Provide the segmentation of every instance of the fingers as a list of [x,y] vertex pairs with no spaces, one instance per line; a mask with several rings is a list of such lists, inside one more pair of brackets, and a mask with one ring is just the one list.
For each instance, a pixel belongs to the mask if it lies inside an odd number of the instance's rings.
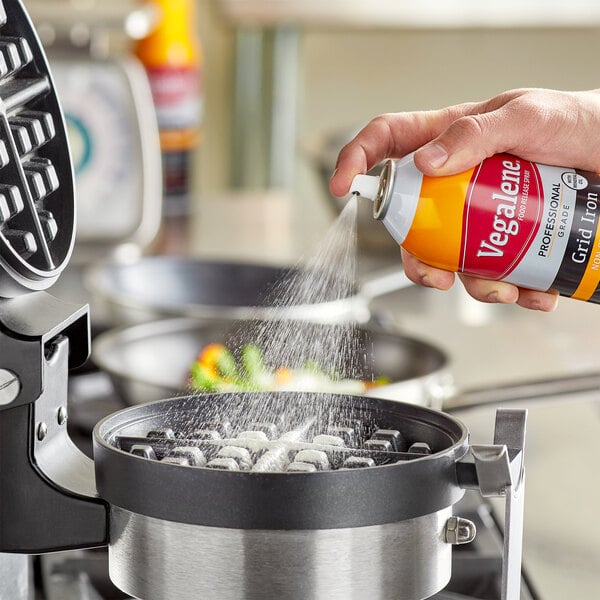
[[[482,279],[462,274],[458,274],[467,292],[476,300],[487,303],[517,304],[522,307],[545,312],[551,312],[557,308],[559,297],[556,292],[543,292],[520,288],[509,283]],[[454,273],[435,268],[423,263],[407,252],[402,249],[402,259],[406,275],[413,282],[423,286],[447,291],[453,285],[455,278]]]
[[459,276],[467,292],[474,298],[482,302],[491,303],[513,304],[517,302],[519,298],[519,289],[515,286],[506,282],[487,280],[461,274]]
[[558,293],[553,291],[549,292],[542,292],[521,288],[519,290],[519,297],[517,304],[525,308],[547,312],[551,312],[555,310],[558,305],[559,299]]
[[595,171],[600,167],[600,140],[595,133],[600,119],[600,95],[597,91],[581,92],[564,92],[542,89],[519,89],[506,92],[483,102],[471,105],[463,105],[464,112],[443,131],[415,152],[415,162],[418,168],[428,175],[450,175],[469,169],[488,157],[499,153],[508,152],[527,160],[557,165],[563,165]]
[[463,111],[437,136],[415,152],[415,162],[418,168],[427,175],[434,176],[455,174],[469,169],[488,157],[501,152],[511,152],[520,146],[525,132],[530,127],[534,117],[532,113],[539,109],[534,102],[519,102],[522,98],[527,97],[533,90],[519,89],[505,92],[483,102],[463,105]]
[[503,152],[511,152],[522,143],[522,138],[526,129],[526,115],[511,119],[507,118],[505,109],[501,108],[491,112],[466,115],[456,120],[439,136],[415,152],[415,165],[427,175],[449,175],[462,172],[472,167],[488,157]]
[[493,154],[508,152],[529,160],[551,164],[562,164],[594,171],[600,169],[600,138],[596,134],[600,113],[600,95],[599,91],[569,92],[531,88],[507,91],[483,102],[459,104],[441,110],[385,114],[375,118],[340,152],[336,169],[330,183],[331,192],[338,197],[347,194],[353,177],[359,173],[364,173],[385,158],[399,158],[415,150],[415,162],[418,168],[427,175],[449,175],[469,169]]
[[557,292],[544,292],[532,290],[515,286],[505,282],[485,280],[461,274],[459,276],[467,292],[474,298],[482,302],[493,303],[513,304],[515,303],[524,308],[546,312],[550,312],[556,309],[558,304],[559,296]]
[[[455,278],[455,273],[443,270],[427,265],[403,249],[401,249],[402,260],[406,275],[413,282],[423,286],[447,291],[453,285]],[[468,293],[474,298],[483,302],[516,303],[519,298],[519,289],[514,285],[504,282],[486,280],[465,275],[459,273],[459,277]]]
[[455,274],[451,272],[432,267],[422,262],[401,248],[402,259],[405,272],[408,278],[415,283],[427,287],[443,290],[451,288],[455,280]]
[[330,190],[332,194],[339,197],[348,193],[350,186],[355,175],[365,173],[382,159],[390,155],[390,149],[393,144],[393,137],[391,121],[391,116],[384,115],[374,119],[348,144],[339,153],[336,168],[330,180]]
[[338,197],[347,194],[354,175],[365,173],[385,158],[402,157],[418,148],[440,134],[456,119],[472,110],[475,104],[469,103],[440,110],[408,113],[393,113],[381,115],[375,118],[364,128],[340,152],[335,170],[330,181],[330,192]]

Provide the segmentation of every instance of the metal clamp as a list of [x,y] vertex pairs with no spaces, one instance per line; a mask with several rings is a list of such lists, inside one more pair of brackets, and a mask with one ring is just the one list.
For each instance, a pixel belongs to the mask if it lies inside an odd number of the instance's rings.
[[[497,409],[493,445],[474,445],[470,448],[478,487],[483,497],[505,497],[504,539],[502,582],[502,600],[519,600],[520,594],[523,524],[525,476],[524,467],[524,451],[527,411],[520,409]],[[466,470],[463,474],[465,487],[472,487]]]

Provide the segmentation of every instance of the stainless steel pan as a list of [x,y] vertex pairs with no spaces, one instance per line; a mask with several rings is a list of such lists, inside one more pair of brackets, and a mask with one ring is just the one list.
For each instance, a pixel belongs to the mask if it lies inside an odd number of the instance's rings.
[[[97,366],[109,373],[118,392],[126,404],[137,404],[172,396],[186,391],[186,383],[189,369],[202,348],[212,342],[227,343],[234,331],[236,341],[251,341],[254,328],[251,322],[223,321],[203,324],[194,319],[168,319],[112,330],[97,337],[93,343],[92,357]],[[362,378],[384,375],[391,379],[390,384],[373,389],[372,396],[407,402],[437,408],[454,392],[447,356],[439,349],[419,340],[371,327],[358,327],[362,345],[367,349],[358,373]],[[318,335],[335,336],[335,325],[311,324],[303,322],[301,326],[322,328]],[[353,364],[354,373],[341,373],[345,376],[355,376],[357,367]],[[345,368],[350,368],[350,357]]]
[[259,264],[211,261],[171,256],[152,256],[129,263],[107,263],[93,267],[86,275],[86,283],[99,307],[113,325],[125,325],[169,317],[192,317],[199,320],[284,318],[301,319],[327,323],[354,322],[364,323],[370,319],[369,303],[373,298],[412,285],[400,269],[378,272],[351,294],[343,298],[331,297],[310,305],[275,306],[273,298],[268,295],[274,286],[290,273],[290,269]]

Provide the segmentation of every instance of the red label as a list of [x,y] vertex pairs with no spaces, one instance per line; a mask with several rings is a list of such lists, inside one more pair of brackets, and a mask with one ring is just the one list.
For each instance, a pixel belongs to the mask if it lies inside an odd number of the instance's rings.
[[463,220],[460,271],[493,279],[503,279],[514,269],[530,246],[540,225],[543,206],[543,191],[538,170],[535,164],[506,154],[500,154],[484,160],[475,172],[469,184]]
[[181,67],[179,68],[170,67],[166,68],[149,68],[148,73],[154,102],[157,107],[172,106],[186,101],[190,98],[194,98],[199,94],[200,88],[200,73],[198,69],[191,67]]

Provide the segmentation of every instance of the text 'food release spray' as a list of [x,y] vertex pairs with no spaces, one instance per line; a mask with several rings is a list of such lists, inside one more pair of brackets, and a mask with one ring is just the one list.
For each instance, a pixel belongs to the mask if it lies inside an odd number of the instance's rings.
[[415,166],[412,155],[400,160],[387,160],[380,176],[357,175],[354,179],[350,191],[374,201],[374,217],[382,221],[395,240],[409,252],[424,262],[439,268],[512,283],[519,286],[544,291],[553,289],[565,296],[600,304],[600,229],[598,225],[600,214],[600,174],[534,163],[506,154],[499,154],[485,160],[475,168],[453,176],[425,177]]

